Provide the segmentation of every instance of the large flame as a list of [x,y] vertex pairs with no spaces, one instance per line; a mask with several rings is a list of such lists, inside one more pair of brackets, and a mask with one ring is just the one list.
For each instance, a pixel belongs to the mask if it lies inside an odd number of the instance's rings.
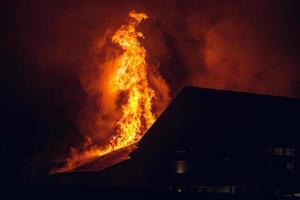
[[[127,25],[122,25],[114,34],[111,41],[119,46],[123,51],[116,60],[116,62],[111,62],[109,67],[115,69],[110,71],[109,78],[105,78],[106,82],[105,92],[116,94],[123,97],[121,103],[121,115],[114,126],[114,133],[107,145],[96,145],[88,136],[82,151],[72,148],[71,151],[71,157],[67,161],[64,167],[51,171],[53,173],[69,171],[83,164],[90,159],[101,156],[128,146],[138,142],[143,136],[148,129],[155,121],[156,117],[153,111],[153,104],[154,98],[159,99],[159,93],[164,93],[164,95],[168,97],[164,99],[169,101],[168,88],[165,82],[159,75],[154,73],[148,74],[147,69],[148,65],[146,61],[146,51],[139,41],[139,38],[144,38],[142,33],[136,31],[136,27],[143,20],[149,17],[144,13],[138,13],[132,10],[129,14],[129,21]],[[148,82],[152,80],[152,88]]]
[[122,106],[123,117],[117,122],[117,130],[118,134],[113,139],[114,149],[118,149],[138,141],[143,135],[148,128],[152,125],[155,120],[155,117],[152,112],[152,99],[155,94],[154,90],[149,85],[147,78],[146,50],[143,48],[138,40],[139,37],[143,37],[142,33],[136,31],[136,26],[144,19],[148,18],[146,14],[142,13],[131,12],[129,15],[131,19],[128,25],[123,26],[113,35],[112,40],[116,44],[120,45],[124,52],[121,56],[118,65],[119,66],[111,83],[112,89],[118,92],[125,92],[128,99]]

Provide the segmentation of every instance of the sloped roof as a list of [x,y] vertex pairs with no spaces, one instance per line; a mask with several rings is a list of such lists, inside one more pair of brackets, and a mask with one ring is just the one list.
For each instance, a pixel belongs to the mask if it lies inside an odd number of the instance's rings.
[[[288,146],[299,147],[297,136],[300,132],[299,120],[300,116],[300,100],[292,98],[244,93],[240,92],[226,91],[186,86],[174,99],[140,141],[136,150],[130,154],[131,159],[123,161],[128,154],[128,148],[122,154],[122,150],[111,156],[113,159],[110,163],[108,155],[104,164],[102,158],[97,159],[86,166],[82,166],[80,171],[90,171],[99,172],[79,175],[79,179],[72,177],[69,181],[74,182],[78,181],[82,183],[97,184],[104,186],[117,186],[122,187],[134,185],[142,187],[149,178],[153,181],[151,176],[157,176],[155,180],[163,181],[161,176],[165,176],[165,171],[159,171],[165,167],[162,163],[178,152],[191,152],[201,164],[202,181],[210,180],[212,183],[218,179],[223,181],[237,177],[243,179],[242,174],[247,174],[247,178],[261,178],[255,175],[255,163],[259,158],[253,157],[253,151],[269,145],[274,146]],[[219,164],[218,156],[225,157],[229,149],[242,154],[236,156],[238,164],[232,169],[228,166]],[[117,154],[122,155],[120,160],[116,159]],[[172,177],[167,175],[166,179]],[[252,172],[247,171],[252,168]]]
[[243,142],[251,144],[261,143],[265,145],[268,144],[277,146],[286,145],[298,145],[299,141],[297,139],[300,132],[300,99],[246,93],[240,92],[226,91],[186,86],[176,97],[158,119],[138,144],[139,149],[131,156],[143,156],[140,154],[161,153],[167,151],[167,148],[172,148],[196,151],[202,151],[203,149],[200,144],[207,144],[207,142],[214,140],[215,142],[225,140],[238,143]]

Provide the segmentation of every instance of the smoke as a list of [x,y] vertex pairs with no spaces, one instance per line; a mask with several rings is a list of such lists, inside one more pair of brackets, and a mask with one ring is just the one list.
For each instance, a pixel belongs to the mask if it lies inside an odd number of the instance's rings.
[[17,41],[22,45],[20,49],[35,64],[37,69],[43,76],[49,72],[63,74],[72,73],[80,77],[89,66],[92,55],[91,49],[104,35],[117,29],[119,25],[123,23],[129,11],[133,9],[147,12],[150,17],[147,23],[140,25],[146,38],[143,42],[149,54],[149,59],[157,66],[170,86],[172,95],[176,94],[184,84],[190,84],[205,87],[227,89],[278,95],[293,96],[299,96],[299,65],[297,41],[299,41],[296,28],[293,24],[297,23],[296,12],[291,2],[273,1],[271,5],[268,1],[184,1],[176,0],[172,1],[91,1],[82,2],[76,1],[71,3],[67,1],[57,2],[50,1],[43,3],[33,1],[27,4],[27,11],[19,12],[26,16],[27,21],[17,21],[17,26],[22,27],[31,24]]
[[169,2],[165,1],[150,11],[153,21],[146,34],[149,40],[146,45],[150,51],[161,63],[161,70],[171,86],[174,95],[184,84],[191,84],[196,86],[249,92],[288,96],[299,96],[299,66],[298,51],[295,43],[299,40],[295,33],[295,28],[291,25],[296,19],[292,17],[293,10],[281,2],[275,2],[271,5],[266,2],[243,1],[239,2],[217,1],[208,2],[188,1],[175,1]]
[[172,88],[172,94],[176,93],[185,84],[192,84],[200,86],[227,89],[293,96],[299,96],[298,90],[299,80],[298,37],[296,25],[298,21],[296,11],[292,3],[279,1],[238,1],[183,1],[179,0],[171,1],[145,1],[75,1],[71,3],[67,1],[46,1],[42,3],[38,1],[19,2],[18,6],[11,5],[6,7],[14,7],[11,23],[11,36],[7,39],[12,47],[6,50],[12,54],[16,53],[20,54],[35,65],[37,71],[44,77],[47,72],[64,74],[73,73],[80,76],[90,63],[91,55],[91,49],[108,31],[113,32],[124,22],[130,10],[134,9],[147,12],[150,17],[147,23],[142,24],[140,29],[144,32],[146,38],[143,42],[149,53],[149,59],[157,65]]
[[252,92],[288,96],[297,96],[299,73],[297,65],[291,57],[278,43],[278,38],[268,35],[268,24],[258,25],[256,21],[248,20],[227,19],[221,22],[205,33],[206,43],[205,57],[206,67],[206,72],[196,78],[195,84],[206,85],[209,87],[217,88]]

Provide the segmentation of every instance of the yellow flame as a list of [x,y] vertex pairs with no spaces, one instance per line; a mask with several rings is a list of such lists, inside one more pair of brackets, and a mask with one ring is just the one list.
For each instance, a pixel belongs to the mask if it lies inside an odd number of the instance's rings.
[[147,78],[147,74],[146,51],[144,47],[142,47],[138,39],[139,37],[143,38],[144,37],[142,33],[136,31],[136,26],[144,19],[149,18],[146,14],[133,11],[128,14],[131,18],[128,25],[124,25],[112,36],[112,41],[120,46],[124,51],[120,58],[119,67],[112,81],[112,87],[119,92],[125,92],[128,99],[122,106],[123,117],[117,122],[117,130],[118,134],[113,139],[114,149],[121,148],[139,140],[148,128],[152,125],[155,120],[155,117],[152,112],[152,99],[155,94],[154,90],[150,88]]
[[[152,111],[152,102],[156,92],[149,85],[147,74],[146,51],[139,41],[139,38],[144,38],[142,33],[136,31],[136,26],[140,24],[142,20],[149,18],[145,13],[138,13],[132,10],[129,14],[129,23],[126,25],[122,25],[114,34],[112,38],[112,42],[120,46],[123,51],[118,60],[117,68],[110,81],[109,84],[112,91],[117,94],[123,94],[125,97],[125,101],[122,101],[121,110],[122,108],[122,115],[116,124],[116,132],[110,141],[108,145],[99,147],[100,146],[88,144],[89,147],[82,152],[79,152],[75,149],[71,150],[71,157],[67,161],[65,166],[61,168],[53,170],[52,173],[63,172],[71,170],[83,164],[88,160],[94,157],[98,157],[108,153],[130,145],[139,141],[148,129],[154,122],[156,118]],[[90,141],[88,137],[86,141]]]

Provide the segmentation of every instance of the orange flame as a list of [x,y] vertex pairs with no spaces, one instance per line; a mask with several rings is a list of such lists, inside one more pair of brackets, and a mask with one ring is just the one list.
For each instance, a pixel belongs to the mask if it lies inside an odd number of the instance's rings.
[[[104,146],[99,146],[93,143],[90,138],[87,137],[87,147],[84,151],[79,152],[75,149],[71,149],[71,155],[64,167],[52,171],[52,173],[63,172],[76,168],[92,158],[98,157],[111,152],[133,144],[140,140],[148,129],[155,121],[156,117],[152,110],[153,110],[153,101],[159,91],[157,91],[149,85],[149,76],[155,77],[155,74],[147,74],[146,50],[137,39],[144,38],[143,33],[135,31],[137,26],[141,21],[146,19],[149,17],[144,13],[138,13],[132,10],[129,14],[130,19],[128,25],[123,25],[116,31],[112,37],[112,42],[121,47],[123,51],[117,60],[114,67],[116,68],[113,72],[108,81],[108,90],[112,93],[117,94],[121,94],[125,96],[125,101],[122,101],[121,110],[122,114],[115,126],[115,134],[110,140],[109,144]],[[168,87],[166,85],[164,80],[158,75],[155,82],[158,82],[163,93],[167,93],[162,95],[168,96]],[[169,96],[165,99],[169,100]],[[156,85],[156,90],[158,89]]]
[[143,48],[138,40],[138,37],[143,37],[143,33],[136,32],[135,27],[144,19],[148,19],[147,15],[140,13],[140,14],[133,11],[129,15],[131,18],[129,25],[123,26],[113,35],[112,40],[115,43],[121,46],[124,51],[120,58],[117,71],[111,83],[112,89],[118,92],[126,92],[128,97],[127,102],[122,107],[123,116],[117,123],[117,127],[118,134],[113,140],[114,148],[118,149],[137,141],[142,137],[144,132],[152,125],[155,120],[155,117],[152,113],[152,99],[155,94],[154,90],[149,87],[147,76],[146,50]]

